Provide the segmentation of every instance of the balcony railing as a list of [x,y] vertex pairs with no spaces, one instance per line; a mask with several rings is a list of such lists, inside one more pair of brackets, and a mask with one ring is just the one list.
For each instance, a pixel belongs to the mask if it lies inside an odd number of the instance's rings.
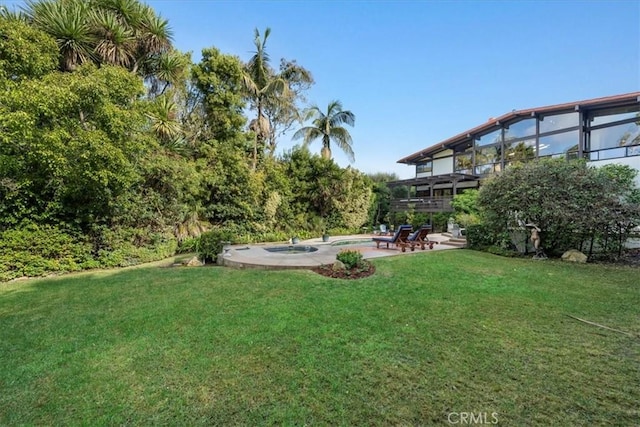
[[437,198],[421,197],[415,198],[392,199],[390,209],[393,212],[400,212],[407,211],[413,208],[414,212],[428,213],[447,212],[452,212],[453,210],[451,205],[452,197],[439,197]]

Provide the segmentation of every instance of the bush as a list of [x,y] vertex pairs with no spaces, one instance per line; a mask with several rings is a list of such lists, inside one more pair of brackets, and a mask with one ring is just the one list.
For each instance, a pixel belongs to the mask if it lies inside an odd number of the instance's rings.
[[474,225],[468,225],[466,228],[466,236],[468,247],[471,249],[481,249],[485,248],[494,244],[496,239],[494,238],[493,234],[490,229],[486,225],[482,224],[476,224]]
[[25,276],[31,277],[44,275],[50,273],[78,271],[84,268],[91,261],[91,245],[56,227],[30,224],[18,229],[8,230],[0,233],[0,281],[4,281]]
[[362,266],[363,262],[363,257],[361,253],[357,251],[353,250],[343,250],[337,254],[337,260],[343,263],[347,269],[350,269]]
[[199,239],[198,249],[198,253],[201,259],[206,263],[211,263],[216,261],[218,255],[222,252],[224,244],[231,241],[233,235],[232,231],[225,229],[213,229],[215,230],[208,231],[202,234]]

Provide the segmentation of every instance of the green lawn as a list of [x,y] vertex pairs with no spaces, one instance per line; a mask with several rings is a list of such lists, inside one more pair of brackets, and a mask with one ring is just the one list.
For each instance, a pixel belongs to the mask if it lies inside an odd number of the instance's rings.
[[[640,425],[640,287],[638,269],[504,258],[461,250],[421,253],[375,260],[376,275],[357,281],[331,280],[307,271],[260,271],[217,268],[170,268],[146,267],[0,284],[0,425],[140,424],[205,425],[433,425],[459,421],[460,413],[472,413],[503,425]],[[627,332],[633,337],[568,318],[568,314]]]

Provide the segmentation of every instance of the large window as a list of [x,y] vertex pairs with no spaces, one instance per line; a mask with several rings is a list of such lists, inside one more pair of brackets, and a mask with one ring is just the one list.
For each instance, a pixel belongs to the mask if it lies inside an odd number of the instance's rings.
[[472,156],[472,152],[461,153],[456,155],[455,160],[455,172],[460,173],[468,174],[472,174],[473,165]]
[[476,146],[483,146],[498,143],[501,141],[502,134],[502,130],[498,128],[498,130],[492,132],[488,134],[481,136],[476,142]]
[[482,147],[477,147],[476,152],[475,161],[476,165],[475,170],[475,174],[484,175],[499,171],[501,163],[501,144]]
[[529,119],[525,119],[515,123],[509,125],[505,130],[505,140],[522,138],[531,136],[535,135],[536,131],[536,118],[531,118]]
[[535,139],[524,139],[526,140],[512,141],[508,141],[504,143],[505,164],[509,164],[515,162],[523,162],[536,158],[536,143]]
[[591,127],[633,118],[638,118],[640,121],[640,106],[634,105],[635,106],[630,106],[613,109],[594,111],[589,115]]
[[433,168],[432,167],[432,161],[428,161],[423,163],[416,165],[416,172],[417,174],[422,173],[431,173]]
[[590,150],[593,151],[604,149],[636,145],[640,144],[640,127],[636,122],[603,128],[591,131],[590,135]]
[[556,131],[569,128],[578,126],[579,122],[579,117],[577,112],[546,116],[541,118],[540,125],[540,133],[544,133]]
[[597,129],[590,131],[590,139],[589,144],[591,152],[589,156],[591,160],[601,160],[622,157],[640,155],[640,125],[636,122],[629,123]]
[[578,150],[579,138],[578,131],[570,131],[539,138],[539,157],[551,156],[556,157],[575,157]]

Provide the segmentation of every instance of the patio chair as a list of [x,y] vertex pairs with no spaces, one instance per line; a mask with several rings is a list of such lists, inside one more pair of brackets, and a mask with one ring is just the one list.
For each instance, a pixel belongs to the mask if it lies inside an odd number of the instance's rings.
[[429,239],[428,234],[433,228],[429,225],[424,225],[419,229],[410,235],[408,239],[409,243],[411,244],[412,250],[419,245],[422,250],[425,250],[426,245],[428,245],[429,249],[433,249],[433,245],[439,243]]
[[412,225],[402,225],[396,230],[395,234],[391,237],[373,237],[372,239],[376,244],[377,249],[379,249],[381,243],[386,243],[386,248],[389,248],[389,244],[393,244],[400,247],[403,253],[405,252],[407,246],[411,247],[412,252],[414,250],[414,246],[412,246],[408,240],[408,238],[412,231]]
[[387,226],[384,224],[380,224],[379,228],[380,228],[379,234],[382,235],[387,235],[388,233]]

